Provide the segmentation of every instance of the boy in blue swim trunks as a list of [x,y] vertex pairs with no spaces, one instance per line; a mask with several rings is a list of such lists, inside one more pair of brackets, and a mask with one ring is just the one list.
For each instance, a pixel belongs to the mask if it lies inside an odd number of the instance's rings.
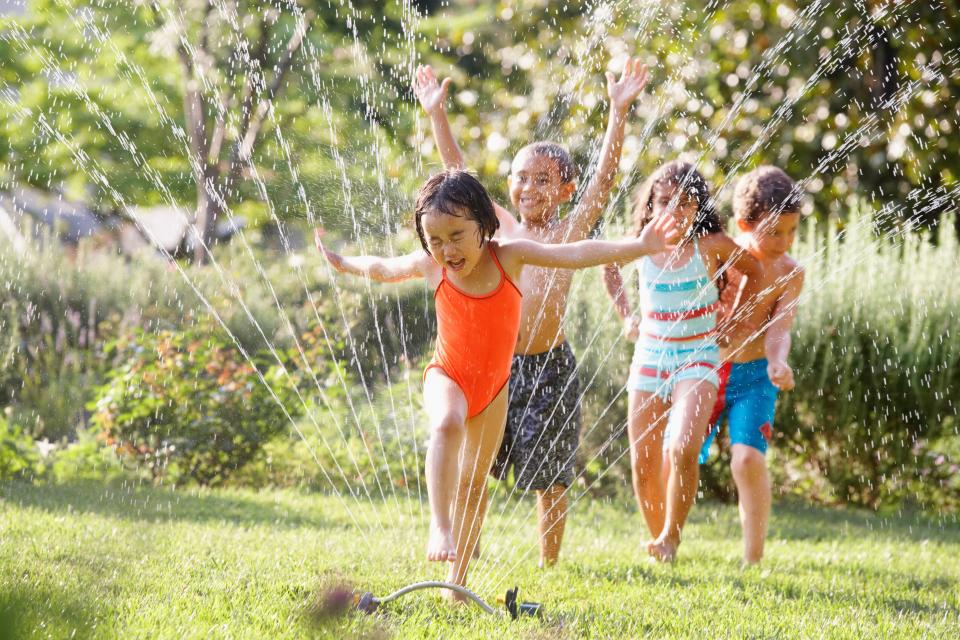
[[717,328],[723,365],[720,370],[721,385],[711,422],[713,426],[701,451],[700,462],[705,462],[712,442],[723,418],[727,418],[731,449],[731,470],[738,490],[740,515],[744,539],[744,564],[756,564],[762,559],[771,505],[771,490],[765,454],[773,433],[777,393],[794,387],[793,371],[787,363],[791,342],[790,333],[803,283],[804,271],[787,253],[794,241],[800,217],[800,198],[794,182],[780,168],[761,166],[741,178],[736,187],[733,204],[736,226],[743,233],[736,241],[762,264],[761,276],[751,279],[733,270],[728,271],[728,283],[721,297],[725,313]]

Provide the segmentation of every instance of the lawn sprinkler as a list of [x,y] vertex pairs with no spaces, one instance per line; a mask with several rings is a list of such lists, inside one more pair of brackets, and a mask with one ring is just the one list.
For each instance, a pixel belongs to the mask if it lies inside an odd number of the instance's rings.
[[[354,595],[355,605],[357,609],[367,614],[372,614],[382,605],[390,602],[410,592],[430,588],[443,588],[452,590],[465,596],[487,613],[496,614],[498,610],[492,607],[476,594],[463,586],[451,583],[439,581],[425,581],[408,585],[385,597],[381,598],[375,597],[370,591]],[[540,603],[517,601],[518,587],[508,590],[504,598],[498,599],[498,603],[503,604],[508,615],[515,620],[520,616],[541,617],[543,608]]]

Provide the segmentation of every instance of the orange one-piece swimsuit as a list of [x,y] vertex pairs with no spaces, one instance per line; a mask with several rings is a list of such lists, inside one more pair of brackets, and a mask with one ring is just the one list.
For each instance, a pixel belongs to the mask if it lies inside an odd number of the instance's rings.
[[504,271],[492,247],[488,244],[493,259],[500,273],[500,283],[489,293],[479,296],[471,295],[457,288],[447,277],[445,267],[442,273],[442,279],[435,292],[435,305],[438,328],[435,354],[423,374],[435,367],[440,369],[460,387],[467,401],[468,419],[481,413],[496,397],[509,380],[513,356],[519,332],[522,294]]

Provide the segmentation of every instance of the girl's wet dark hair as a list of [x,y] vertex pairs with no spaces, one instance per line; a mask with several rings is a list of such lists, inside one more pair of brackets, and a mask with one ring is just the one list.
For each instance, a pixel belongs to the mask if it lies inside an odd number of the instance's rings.
[[639,236],[644,227],[653,218],[653,200],[657,187],[669,187],[678,189],[697,202],[697,212],[689,233],[692,237],[697,237],[722,232],[723,228],[713,199],[710,193],[709,185],[701,173],[690,163],[678,160],[674,160],[662,166],[647,178],[637,191],[634,204],[634,227],[636,235]]
[[432,176],[423,184],[418,192],[415,207],[415,224],[417,233],[424,250],[429,253],[429,247],[423,231],[422,218],[426,213],[435,212],[474,220],[479,225],[480,247],[491,238],[499,227],[493,203],[484,187],[474,176],[464,171],[455,170],[441,172]]

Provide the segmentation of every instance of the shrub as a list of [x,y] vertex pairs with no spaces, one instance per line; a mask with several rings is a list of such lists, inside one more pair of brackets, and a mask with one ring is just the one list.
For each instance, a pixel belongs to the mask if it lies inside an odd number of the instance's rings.
[[266,358],[261,356],[249,363],[223,332],[207,323],[200,323],[192,327],[155,333],[138,330],[130,338],[117,341],[112,347],[120,364],[110,372],[91,408],[95,409],[93,421],[121,457],[133,460],[148,470],[154,478],[180,483],[190,480],[203,484],[220,484],[234,470],[243,466],[255,456],[263,444],[289,424],[281,405],[291,411],[296,409],[279,367],[268,367]]
[[17,477],[32,478],[39,468],[39,456],[33,441],[17,424],[9,420],[5,416],[0,416],[0,480],[7,480]]

